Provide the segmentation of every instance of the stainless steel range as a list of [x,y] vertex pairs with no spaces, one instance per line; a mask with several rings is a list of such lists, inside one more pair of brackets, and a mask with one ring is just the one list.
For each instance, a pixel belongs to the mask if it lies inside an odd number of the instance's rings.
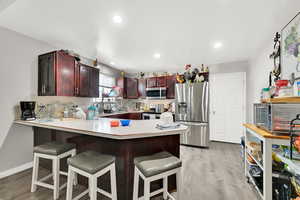
[[175,94],[176,98],[175,116],[175,120],[189,127],[189,131],[186,133],[181,135],[181,144],[202,147],[209,147],[209,85],[207,81],[202,83],[194,83],[176,84]]

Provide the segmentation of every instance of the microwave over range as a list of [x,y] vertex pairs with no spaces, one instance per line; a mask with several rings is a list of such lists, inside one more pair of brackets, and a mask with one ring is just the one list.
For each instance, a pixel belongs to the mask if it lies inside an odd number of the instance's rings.
[[[294,104],[280,103],[276,104],[266,103],[257,103],[259,104],[254,104],[254,124],[257,126],[273,133],[288,133],[290,129],[290,122],[295,118],[297,114],[300,114],[300,104]],[[296,128],[296,130],[300,130],[299,128]]]
[[146,98],[149,99],[166,99],[167,92],[167,88],[165,87],[157,87],[153,88],[146,88]]

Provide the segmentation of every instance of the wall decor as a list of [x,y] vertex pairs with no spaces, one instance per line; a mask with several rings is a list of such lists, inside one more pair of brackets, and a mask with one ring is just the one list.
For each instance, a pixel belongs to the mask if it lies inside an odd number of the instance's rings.
[[280,58],[281,48],[280,39],[281,35],[277,32],[275,35],[274,40],[274,50],[270,56],[270,59],[273,59],[273,65],[274,65],[272,73],[269,75],[273,75],[275,78],[274,82],[275,81],[280,79],[281,71],[281,62]]
[[290,79],[292,72],[296,77],[300,77],[300,11],[281,31],[281,66],[282,74],[281,78],[286,79]]

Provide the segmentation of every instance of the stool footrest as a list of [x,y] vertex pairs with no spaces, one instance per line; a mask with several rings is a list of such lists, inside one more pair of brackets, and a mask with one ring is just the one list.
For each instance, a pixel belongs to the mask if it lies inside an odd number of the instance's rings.
[[61,174],[59,175],[68,176],[68,173],[66,172],[60,171],[59,173]]
[[167,196],[172,200],[177,200],[168,192],[167,191]]
[[44,177],[39,180],[38,181],[38,182],[42,182],[51,178],[52,176],[53,178],[53,174],[52,173]]
[[54,189],[54,186],[49,184],[38,181],[34,183],[36,184],[36,185],[48,188],[49,189]]
[[99,188],[97,188],[97,192],[98,192],[109,198],[112,198],[112,195],[109,193]]
[[89,193],[89,189],[86,190],[74,198],[72,199],[74,200],[78,200],[84,196]]

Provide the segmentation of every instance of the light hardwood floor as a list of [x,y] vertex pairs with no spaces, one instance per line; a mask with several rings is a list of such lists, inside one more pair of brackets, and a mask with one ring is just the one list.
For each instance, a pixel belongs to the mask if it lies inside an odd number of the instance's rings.
[[[181,191],[181,200],[255,200],[259,198],[256,193],[246,181],[243,172],[243,168],[240,155],[240,145],[212,142],[209,149],[203,149],[181,146],[181,157],[183,161],[183,169],[182,173],[183,177],[183,181]],[[0,180],[0,200],[52,200],[52,191],[39,187],[35,193],[30,193],[31,175],[31,169]],[[81,186],[77,186],[74,192],[78,194],[84,190],[85,188]],[[65,189],[60,194],[60,200],[65,200]],[[41,176],[45,175],[48,173],[45,169],[40,171]],[[158,197],[154,200],[159,200],[163,198]],[[81,199],[89,199],[87,196]],[[106,200],[106,198],[99,198],[102,200]]]

